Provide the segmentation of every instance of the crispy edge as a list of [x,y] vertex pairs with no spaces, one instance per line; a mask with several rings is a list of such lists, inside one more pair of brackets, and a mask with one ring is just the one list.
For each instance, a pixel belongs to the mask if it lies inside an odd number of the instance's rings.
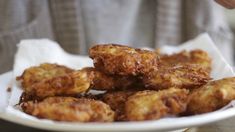
[[133,121],[153,120],[161,118],[172,115],[177,115],[185,111],[186,109],[188,98],[188,90],[182,89],[173,88],[169,88],[169,89],[159,91],[155,91],[147,90],[139,92],[129,97],[125,105],[125,112],[128,120]]
[[98,45],[94,46],[89,49],[89,56],[93,59],[95,68],[104,72],[104,73],[114,75],[112,74],[119,75],[134,75],[134,76],[147,73],[152,71],[157,70],[158,63],[159,59],[157,54],[155,52],[144,50],[131,48],[131,47],[114,44],[107,44],[105,45]]
[[55,64],[49,63],[44,63],[37,66],[30,67],[24,70],[23,74],[17,77],[16,78],[17,81],[20,81],[23,88],[24,89],[26,89],[31,86],[35,83],[39,82],[45,79],[48,79],[59,76],[69,73],[73,72],[74,70],[62,65]]
[[235,99],[235,78],[233,77],[229,78],[225,78],[220,80],[212,81],[203,86],[198,89],[193,90],[189,97],[189,101],[186,114],[190,115],[195,114],[200,114],[214,111],[219,109],[226,105],[231,101]]
[[84,122],[112,122],[114,119],[114,113],[108,105],[100,101],[93,100],[91,99],[87,99],[83,98],[79,99],[71,97],[49,97],[40,102],[35,102],[31,101],[22,103],[21,106],[24,112],[37,117],[39,118],[43,118],[55,120],[60,121],[70,121],[75,122],[73,121]]
[[199,49],[195,49],[197,50],[188,51],[184,50],[178,53],[177,53],[170,55],[166,55],[164,54],[160,56],[161,61],[161,65],[167,66],[171,66],[177,64],[198,64],[201,68],[205,69],[209,74],[211,71],[212,60],[211,58],[206,51],[201,50]]
[[100,99],[104,102],[108,104],[111,108],[113,110],[114,110],[116,114],[115,115],[115,121],[127,121],[127,119],[125,113],[125,102],[127,101],[128,97],[136,93],[137,92],[139,91],[135,89],[131,89],[133,90],[116,91],[110,91],[103,94],[102,94]]
[[146,88],[155,89],[157,90],[162,89],[166,89],[170,87],[186,88],[189,89],[197,88],[205,84],[209,81],[211,80],[209,73],[206,70],[195,64],[176,64],[178,65],[168,66],[161,66],[158,71],[148,74],[142,78]]
[[110,75],[103,73],[103,72],[91,67],[87,67],[89,68],[85,68],[82,70],[86,70],[90,73],[88,74],[92,74],[93,78],[91,80],[91,84],[90,89],[99,90],[105,90],[109,91],[118,90],[122,90],[129,89],[135,87],[143,87],[143,86],[140,79],[134,76],[126,76],[114,75]]
[[52,78],[43,80],[44,81],[39,82],[34,84],[26,90],[24,91],[27,95],[28,96],[32,96],[37,99],[42,99],[48,97],[55,96],[72,95],[76,95],[88,91],[91,85],[92,74],[90,74],[85,70],[78,70],[80,71],[75,71],[71,73],[65,75]]

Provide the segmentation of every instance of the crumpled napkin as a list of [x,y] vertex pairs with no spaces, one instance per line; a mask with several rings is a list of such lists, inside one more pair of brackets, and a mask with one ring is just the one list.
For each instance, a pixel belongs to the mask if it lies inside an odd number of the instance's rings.
[[93,66],[93,63],[91,59],[87,56],[76,55],[70,54],[64,51],[59,45],[59,44],[51,40],[45,39],[31,39],[27,40],[23,40],[16,46],[18,46],[18,50],[15,56],[14,66],[13,69],[13,73],[14,77],[21,75],[24,70],[25,69],[31,66],[35,66],[46,62],[62,64],[72,68],[79,69],[83,67],[89,66]]

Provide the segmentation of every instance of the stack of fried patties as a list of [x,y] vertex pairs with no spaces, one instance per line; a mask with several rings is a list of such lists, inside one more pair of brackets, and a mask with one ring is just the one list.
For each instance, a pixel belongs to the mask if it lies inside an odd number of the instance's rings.
[[[111,44],[93,46],[89,51],[89,56],[93,59],[94,67],[86,67],[80,70],[71,69],[61,65],[45,63],[38,66],[28,68],[24,72],[17,80],[21,81],[22,87],[24,92],[21,97],[20,105],[24,112],[37,117],[61,121],[96,122],[129,121],[134,121],[153,120],[165,117],[199,114],[216,110],[227,104],[235,98],[235,78],[227,78],[215,81],[211,81],[210,75],[211,69],[211,60],[207,53],[201,50],[183,51],[170,55],[166,55],[153,51],[131,48],[132,47]],[[104,92],[101,94],[96,94],[97,90]]]

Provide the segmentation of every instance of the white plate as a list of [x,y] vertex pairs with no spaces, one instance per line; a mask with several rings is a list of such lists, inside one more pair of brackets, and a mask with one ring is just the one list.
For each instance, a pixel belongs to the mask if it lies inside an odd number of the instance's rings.
[[[76,123],[58,122],[47,120],[38,119],[25,114],[26,115],[22,116],[22,112],[20,115],[13,110],[12,111],[10,106],[6,111],[2,111],[0,114],[0,118],[12,122],[32,127],[44,129],[48,130],[61,131],[147,131],[154,130],[155,132],[160,131],[166,131],[179,129],[202,125],[225,119],[230,117],[235,116],[235,108],[230,108],[226,110],[213,112],[205,114],[187,117],[173,118],[166,119],[168,118],[153,121],[135,122],[126,122],[104,123]],[[8,93],[6,89],[8,85],[12,78],[12,74],[13,73],[9,72],[0,76],[1,84],[0,82],[1,92],[1,97],[5,97]],[[3,101],[0,102],[3,103]]]
[[[59,122],[43,119],[38,119],[26,114],[13,106],[19,102],[19,98],[22,92],[21,88],[17,86],[15,82],[13,82],[13,88],[9,99],[9,94],[6,89],[11,81],[16,76],[21,74],[25,68],[33,65],[37,65],[44,62],[56,63],[63,64],[70,67],[78,69],[83,67],[92,65],[92,61],[88,57],[75,55],[71,55],[63,51],[63,50],[57,43],[47,40],[43,39],[41,40],[25,40],[20,43],[18,51],[16,55],[14,67],[14,73],[9,72],[0,76],[0,98],[0,110],[2,110],[0,114],[0,118],[13,122],[20,124],[43,129],[59,131],[152,131],[166,131],[202,125],[210,123],[231,117],[235,115],[234,102],[229,105],[233,107],[227,109],[200,115],[192,116],[189,117],[167,118],[152,121],[134,122],[125,122],[103,123],[79,123]],[[235,76],[233,70],[225,60],[210,38],[207,34],[203,34],[191,41],[187,42],[180,46],[174,47],[166,46],[160,49],[165,53],[170,53],[177,52],[183,50],[202,49],[208,52],[208,53],[212,59],[212,71],[211,76],[215,79],[222,79],[220,78]]]
[[[58,122],[47,120],[38,119],[25,114],[24,116],[19,116],[16,112],[11,110],[11,106],[7,110],[0,113],[0,118],[12,122],[32,127],[44,129],[48,130],[61,131],[149,131],[154,130],[155,132],[160,131],[166,131],[179,129],[188,127],[204,125],[205,124],[214,122],[225,119],[230,117],[235,116],[235,108],[230,108],[226,110],[221,111],[217,111],[205,114],[187,117],[173,118],[167,119],[167,118],[154,121],[134,122],[125,122],[103,123],[74,123]],[[9,72],[8,73],[1,75],[0,78],[1,81],[0,86],[1,88],[5,88],[5,92],[1,90],[1,96],[5,96],[6,93],[7,95],[6,89],[8,86],[8,82],[12,81],[11,80],[12,74],[13,73]]]

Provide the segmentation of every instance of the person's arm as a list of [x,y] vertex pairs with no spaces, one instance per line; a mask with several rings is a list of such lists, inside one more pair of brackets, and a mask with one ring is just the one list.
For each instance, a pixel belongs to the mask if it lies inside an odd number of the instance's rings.
[[234,9],[235,7],[235,0],[215,0],[215,1],[226,8],[230,9]]

